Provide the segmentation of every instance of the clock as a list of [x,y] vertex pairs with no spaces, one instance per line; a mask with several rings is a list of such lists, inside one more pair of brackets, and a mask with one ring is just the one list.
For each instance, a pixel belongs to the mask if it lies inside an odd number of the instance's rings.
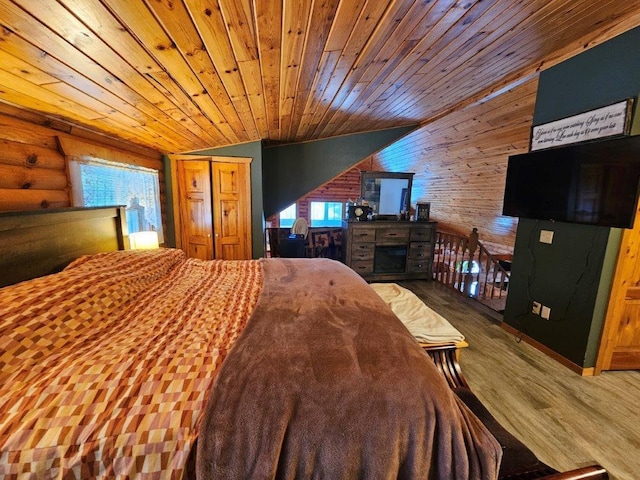
[[350,205],[348,209],[348,218],[350,221],[355,220],[360,221],[364,221],[368,220],[368,216],[372,209],[368,206],[356,205]]

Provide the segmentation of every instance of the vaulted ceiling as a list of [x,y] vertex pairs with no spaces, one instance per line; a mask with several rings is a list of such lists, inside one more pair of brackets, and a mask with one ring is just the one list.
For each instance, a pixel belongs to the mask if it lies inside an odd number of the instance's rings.
[[302,141],[427,122],[461,107],[498,93],[525,80],[579,46],[585,47],[640,24],[640,2],[613,0],[103,0],[0,0],[0,102],[45,114],[50,118],[167,152],[181,152],[262,139],[273,143]]

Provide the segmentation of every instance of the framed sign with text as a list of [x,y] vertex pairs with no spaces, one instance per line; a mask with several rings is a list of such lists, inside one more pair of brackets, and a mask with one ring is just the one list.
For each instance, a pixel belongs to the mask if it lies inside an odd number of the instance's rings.
[[630,130],[632,111],[634,99],[630,98],[620,102],[559,120],[533,127],[531,139],[531,151],[543,149],[611,136],[622,135],[628,135]]

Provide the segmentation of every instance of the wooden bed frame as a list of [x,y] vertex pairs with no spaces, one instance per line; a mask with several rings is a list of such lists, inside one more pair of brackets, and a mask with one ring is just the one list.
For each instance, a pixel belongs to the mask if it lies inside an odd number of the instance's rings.
[[[119,250],[128,248],[128,235],[125,218],[124,207],[101,207],[97,208],[72,208],[42,211],[0,213],[0,287],[59,271],[73,260],[83,255]],[[503,465],[507,460],[514,467],[506,474],[500,476],[501,480],[547,479],[552,480],[608,479],[607,471],[598,465],[591,466],[563,473],[558,472],[539,461],[531,451],[503,428],[490,414],[470,390],[457,361],[457,347],[452,345],[422,345],[425,351],[435,363],[456,395],[463,400],[495,436],[504,448]],[[528,459],[520,467],[518,458]],[[532,469],[531,462],[532,458],[535,464]]]
[[0,287],[60,271],[73,260],[83,255],[91,254],[128,248],[128,232],[125,219],[124,207],[111,207],[54,209],[42,211],[14,212],[0,213]]

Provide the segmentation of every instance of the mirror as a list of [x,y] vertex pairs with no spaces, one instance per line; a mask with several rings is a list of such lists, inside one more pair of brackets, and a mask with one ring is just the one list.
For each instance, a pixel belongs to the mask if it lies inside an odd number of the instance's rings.
[[413,173],[371,172],[361,172],[361,195],[366,204],[372,207],[374,217],[382,218],[397,219],[402,213],[409,211]]

